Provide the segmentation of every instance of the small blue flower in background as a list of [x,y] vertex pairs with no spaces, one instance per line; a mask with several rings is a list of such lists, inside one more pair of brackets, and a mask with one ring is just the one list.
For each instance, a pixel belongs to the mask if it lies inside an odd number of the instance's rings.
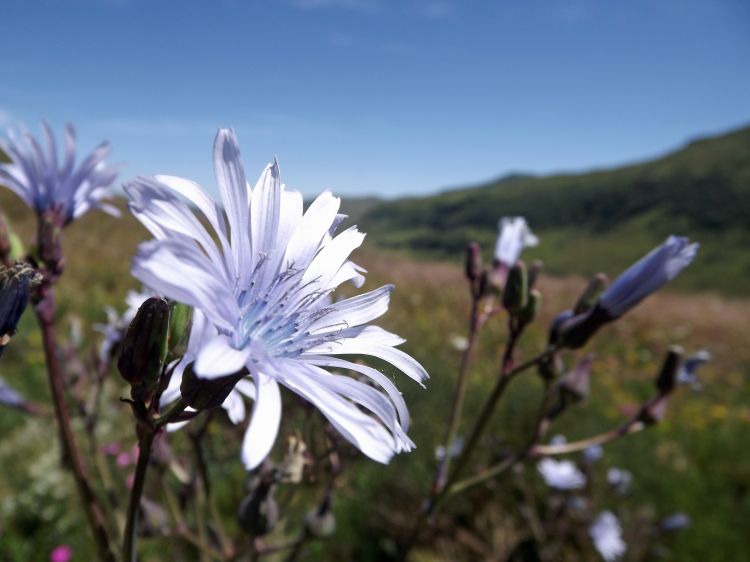
[[109,143],[103,142],[76,167],[75,162],[76,143],[74,127],[70,124],[66,125],[64,136],[64,154],[61,162],[58,158],[58,150],[52,130],[47,123],[43,121],[44,147],[27,131],[19,132],[8,130],[8,141],[0,139],[0,149],[10,158],[11,162],[0,162],[0,183],[6,186],[39,214],[53,213],[58,226],[63,226],[92,209],[100,209],[116,216],[120,213],[115,207],[101,201],[110,195],[110,187],[117,176],[116,168],[103,162],[110,152]]
[[596,548],[599,552],[604,560],[611,562],[619,558],[625,553],[626,545],[622,537],[622,529],[619,521],[615,514],[610,511],[603,511],[597,518],[589,528],[589,533],[593,541]]
[[680,368],[677,375],[677,383],[680,384],[690,385],[692,389],[697,391],[701,389],[702,385],[697,376],[697,370],[703,365],[712,359],[712,355],[709,351],[704,349],[697,352],[687,359]]

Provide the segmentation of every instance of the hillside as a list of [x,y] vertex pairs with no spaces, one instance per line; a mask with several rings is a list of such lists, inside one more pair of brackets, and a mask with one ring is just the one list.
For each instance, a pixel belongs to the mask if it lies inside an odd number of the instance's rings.
[[489,249],[495,236],[497,221],[501,215],[524,215],[542,238],[542,245],[532,253],[544,259],[551,271],[559,273],[574,271],[616,270],[671,232],[684,234],[701,241],[704,247],[692,274],[679,281],[684,288],[713,289],[727,293],[750,294],[750,220],[750,126],[723,135],[694,141],[678,151],[655,160],[608,170],[546,176],[512,175],[485,185],[450,191],[430,197],[400,199],[375,205],[361,217],[360,224],[382,246],[432,255],[457,256],[468,240],[479,240]]

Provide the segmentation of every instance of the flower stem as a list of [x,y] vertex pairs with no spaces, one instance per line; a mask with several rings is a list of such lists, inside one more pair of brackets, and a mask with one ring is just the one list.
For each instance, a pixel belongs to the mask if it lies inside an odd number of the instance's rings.
[[461,361],[450,419],[443,442],[445,450],[445,454],[438,466],[433,484],[431,493],[433,496],[441,491],[445,485],[450,465],[451,455],[451,449],[456,439],[460,424],[465,397],[469,371],[474,355],[477,337],[481,324],[478,314],[479,308],[479,299],[474,298],[472,304],[467,342]]
[[535,457],[544,456],[550,456],[570,453],[584,450],[592,446],[605,444],[625,436],[633,434],[642,431],[648,426],[641,421],[636,420],[629,421],[618,428],[586,439],[558,445],[536,445],[530,450],[530,455]]
[[79,495],[82,501],[88,523],[94,537],[100,561],[115,562],[115,557],[110,547],[110,542],[105,515],[100,502],[90,484],[77,446],[71,424],[70,415],[65,398],[63,377],[59,362],[54,322],[55,310],[54,294],[51,287],[42,288],[42,299],[34,306],[41,330],[49,383],[54,410],[59,429],[64,454],[73,473]]
[[140,427],[141,432],[139,436],[139,452],[134,479],[127,510],[126,523],[123,547],[123,562],[135,562],[137,559],[136,543],[137,525],[140,502],[145,482],[145,478],[149,463],[153,441],[155,436],[155,431],[150,428]]

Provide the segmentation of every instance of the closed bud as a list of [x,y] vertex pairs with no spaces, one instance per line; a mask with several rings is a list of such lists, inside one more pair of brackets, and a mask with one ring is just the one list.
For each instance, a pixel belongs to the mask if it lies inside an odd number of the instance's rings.
[[123,378],[132,385],[149,389],[153,388],[159,380],[167,354],[167,345],[169,330],[169,305],[165,299],[158,297],[153,297],[146,300],[140,307],[135,317],[128,327],[127,332],[122,342],[120,356],[118,360],[118,368]]
[[40,215],[38,226],[38,246],[39,258],[53,276],[58,276],[62,273],[64,265],[64,257],[62,245],[62,225],[57,213],[53,211],[47,211]]
[[564,392],[574,402],[578,402],[584,400],[588,397],[590,388],[591,367],[594,359],[594,355],[590,353],[585,356],[578,364],[561,379],[559,384],[561,392]]
[[555,353],[539,362],[538,369],[539,375],[545,380],[551,381],[556,379],[561,376],[564,370],[564,367],[562,359],[559,354]]
[[586,288],[580,296],[573,309],[576,315],[585,313],[594,307],[607,285],[608,280],[605,274],[601,273],[597,273],[590,281]]
[[473,282],[478,279],[482,272],[483,268],[481,252],[479,245],[475,242],[471,242],[467,247],[466,253],[465,274],[468,279]]
[[180,388],[181,395],[188,405],[198,411],[216,408],[221,406],[239,380],[248,374],[245,368],[235,374],[214,378],[200,378],[194,371],[194,364],[192,363],[185,368]]
[[180,358],[185,354],[192,324],[193,309],[189,306],[181,303],[174,302],[171,306],[169,333],[169,355],[170,359]]
[[28,303],[33,290],[41,283],[41,276],[28,265],[22,263],[18,263],[11,267],[0,267],[0,355],[2,355],[4,348],[15,333],[19,321]]
[[331,536],[335,533],[336,527],[336,522],[335,517],[330,507],[330,501],[324,501],[321,506],[309,512],[305,517],[305,530],[312,536],[318,538],[326,538]]
[[661,393],[646,403],[642,408],[638,420],[647,425],[653,425],[662,421],[666,416],[668,401],[668,395],[661,395]]
[[524,325],[531,323],[536,317],[541,306],[542,296],[538,290],[534,289],[529,292],[528,301],[526,305],[519,314],[519,320]]
[[538,259],[534,259],[528,269],[528,283],[529,289],[534,288],[537,281],[544,268],[544,265],[542,261]]
[[659,374],[656,383],[657,390],[663,395],[667,395],[673,391],[677,383],[677,376],[679,372],[684,352],[681,346],[674,346],[670,347]]
[[576,315],[563,323],[559,329],[558,343],[562,346],[572,349],[577,349],[583,347],[596,332],[604,325],[614,319],[602,307],[596,306],[587,312],[582,314]]
[[279,510],[278,505],[273,495],[273,489],[271,485],[262,481],[257,485],[253,491],[244,498],[240,504],[237,515],[237,519],[240,527],[253,537],[266,535],[273,530],[277,523],[279,518]]
[[526,265],[523,261],[518,261],[509,271],[502,298],[503,305],[511,314],[518,315],[528,302],[528,277]]

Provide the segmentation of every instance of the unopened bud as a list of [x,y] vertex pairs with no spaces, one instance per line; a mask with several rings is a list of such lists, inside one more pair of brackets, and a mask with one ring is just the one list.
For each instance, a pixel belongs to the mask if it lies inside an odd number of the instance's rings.
[[29,301],[32,291],[41,283],[41,276],[26,264],[18,263],[11,267],[0,267],[0,355],[2,355],[4,348],[9,342],[11,337],[15,334],[18,323]]
[[169,355],[172,360],[181,357],[185,354],[188,340],[191,331],[193,310],[191,306],[174,302],[171,306],[169,333]]
[[331,509],[328,500],[324,504],[308,513],[305,518],[305,528],[310,535],[317,538],[326,538],[331,536],[335,533],[336,527],[336,522],[335,517]]
[[684,352],[683,347],[675,345],[670,347],[659,374],[656,383],[657,390],[663,395],[667,395],[673,391],[677,383],[677,376],[681,365]]
[[146,300],[140,307],[135,317],[131,323],[122,342],[120,356],[118,362],[118,368],[123,378],[133,386],[138,386],[148,389],[153,388],[159,380],[167,354],[167,344],[169,329],[169,305],[165,299],[158,297],[153,297]]
[[210,379],[198,377],[194,370],[194,364],[192,363],[185,368],[180,388],[181,395],[189,406],[199,411],[216,408],[222,405],[239,380],[249,373],[244,369],[234,374]]
[[538,259],[534,259],[531,263],[528,270],[528,283],[529,289],[534,288],[537,281],[544,268],[544,265],[542,261]]
[[597,273],[590,281],[586,288],[580,296],[573,310],[576,315],[584,313],[593,308],[606,287],[608,282],[606,275],[602,273]]
[[45,265],[52,275],[58,276],[62,273],[64,265],[64,255],[62,245],[62,235],[61,237],[62,226],[57,214],[52,211],[47,211],[40,215],[38,227],[38,247],[39,257],[41,261]]
[[560,381],[560,390],[566,394],[575,402],[585,400],[588,396],[590,388],[591,367],[594,359],[594,355],[590,353],[585,356],[576,366],[576,367],[565,375]]
[[526,325],[532,322],[536,317],[541,306],[542,296],[538,290],[534,289],[529,292],[527,305],[519,312],[519,319],[522,325]]
[[583,347],[596,332],[604,325],[614,319],[602,308],[597,306],[582,314],[576,315],[566,321],[560,326],[559,333],[559,343],[564,347],[575,349]]
[[517,315],[528,304],[528,278],[526,264],[522,261],[518,261],[509,271],[502,298],[503,306],[512,314]]
[[466,278],[473,282],[478,279],[482,272],[483,268],[481,252],[479,245],[475,242],[471,242],[467,247],[466,253],[465,272]]
[[638,420],[647,425],[653,425],[662,421],[666,415],[669,396],[660,394],[649,401],[642,407]]
[[273,490],[271,486],[265,483],[260,483],[253,491],[244,498],[239,507],[237,515],[238,522],[241,528],[254,537],[258,536],[262,536],[272,531],[279,519],[279,510],[278,505],[273,495]]

